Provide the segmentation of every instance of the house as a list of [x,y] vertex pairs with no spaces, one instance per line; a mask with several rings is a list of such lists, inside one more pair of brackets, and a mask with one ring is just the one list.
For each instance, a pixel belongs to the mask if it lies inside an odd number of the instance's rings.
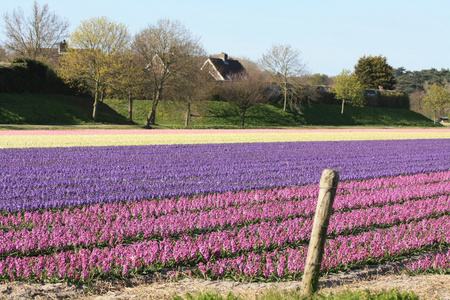
[[237,74],[241,72],[245,71],[245,69],[239,61],[233,59],[229,59],[227,53],[222,53],[218,55],[218,58],[209,57],[202,66],[201,70],[209,72],[213,78],[217,81],[233,80],[232,79],[233,74]]
[[65,40],[61,42],[60,42],[55,46],[57,47],[49,48],[39,48],[36,52],[38,57],[40,57],[45,58],[45,59],[53,64],[58,64],[59,62],[59,57],[63,55],[66,55],[67,53],[68,46],[66,41]]

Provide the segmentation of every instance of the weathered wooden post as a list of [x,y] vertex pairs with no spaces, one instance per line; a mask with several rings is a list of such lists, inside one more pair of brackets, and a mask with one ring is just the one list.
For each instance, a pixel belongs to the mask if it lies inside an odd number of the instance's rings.
[[305,295],[310,295],[314,293],[318,290],[319,282],[319,276],[326,238],[329,221],[339,178],[339,174],[331,169],[324,169],[320,182],[320,188],[318,201],[315,214],[307,256],[306,263],[301,286],[301,292]]

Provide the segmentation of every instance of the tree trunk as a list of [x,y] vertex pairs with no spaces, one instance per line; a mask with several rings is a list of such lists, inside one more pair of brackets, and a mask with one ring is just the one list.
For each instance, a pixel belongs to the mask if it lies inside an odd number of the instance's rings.
[[285,82],[284,93],[284,107],[283,109],[285,113],[287,106],[287,82]]
[[150,128],[152,126],[150,125],[155,125],[156,113],[156,109],[155,111],[156,105],[154,104],[156,100],[157,99],[153,100],[153,104],[151,109],[149,113],[147,118],[146,127]]
[[152,107],[147,118],[147,122],[146,125],[149,129],[151,125],[155,125],[156,117],[156,108],[160,99],[161,91],[159,88],[153,100]]
[[245,121],[245,117],[246,109],[243,109],[241,110],[242,114],[242,119],[241,126],[244,127]]
[[191,110],[191,100],[189,99],[187,103],[186,113],[185,120],[185,127],[188,127],[189,125]]
[[131,92],[129,92],[129,100],[128,115],[128,120],[131,124],[133,122],[132,119],[132,115],[133,101],[131,96]]
[[345,101],[343,100],[342,99],[342,103],[341,114],[345,113],[344,112],[344,105]]
[[93,113],[92,117],[95,122],[97,121],[97,113],[98,99],[99,89],[99,85],[97,81],[96,85],[96,89],[94,93],[94,100],[93,109]]

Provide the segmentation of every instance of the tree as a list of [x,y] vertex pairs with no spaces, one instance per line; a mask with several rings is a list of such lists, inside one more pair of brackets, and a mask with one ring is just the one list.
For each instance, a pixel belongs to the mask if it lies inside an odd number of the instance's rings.
[[358,77],[353,73],[348,70],[343,70],[340,74],[336,76],[334,80],[335,84],[332,88],[334,92],[337,99],[342,100],[342,105],[341,114],[345,113],[344,112],[344,103],[347,101],[352,104],[356,106],[364,106],[365,102],[365,98],[364,94],[365,90],[363,86],[359,81]]
[[7,57],[6,51],[4,47],[0,45],[0,62],[3,61],[4,61],[8,58]]
[[273,45],[262,57],[260,64],[263,69],[268,71],[276,84],[280,89],[283,96],[284,110],[285,112],[287,107],[289,87],[294,78],[299,76],[304,73],[306,65],[301,61],[300,52],[289,45]]
[[260,72],[242,72],[231,75],[232,80],[224,81],[221,86],[220,93],[221,97],[234,104],[236,108],[240,111],[241,117],[241,126],[244,127],[245,123],[245,114],[250,107],[267,102],[270,96],[269,91],[269,86]]
[[324,74],[315,73],[315,74],[308,76],[307,77],[307,82],[309,85],[318,86],[328,85],[330,80],[328,76]]
[[107,86],[108,78],[112,72],[112,66],[116,58],[115,54],[123,54],[129,43],[130,39],[126,26],[120,23],[118,24],[111,21],[105,17],[100,17],[83,21],[69,37],[70,43],[67,55],[62,56],[60,60],[61,64],[59,72],[64,79],[70,83],[81,84],[86,86],[94,95],[93,115],[92,116],[95,122],[97,118],[97,110],[100,92]]
[[189,60],[189,63],[184,66],[186,67],[175,74],[171,81],[171,85],[167,89],[167,97],[181,104],[180,107],[185,116],[185,126],[188,127],[191,121],[193,104],[197,102],[210,99],[212,97],[213,91],[216,86],[216,82],[212,81],[211,76],[208,72],[201,72],[200,69],[204,62],[205,61],[203,57],[194,57]]
[[439,71],[435,69],[430,69],[418,71],[408,71],[403,68],[399,68],[394,71],[395,76],[397,81],[396,88],[403,91],[407,93],[412,93],[418,90],[421,91],[426,91],[425,85],[427,84],[431,85],[435,83],[439,84],[445,81],[445,80],[450,81],[450,69],[442,69]]
[[253,71],[257,72],[257,71],[261,72],[261,68],[259,64],[246,57],[240,57],[236,58],[233,58],[239,61],[246,71]]
[[153,102],[147,118],[146,126],[155,125],[157,105],[163,97],[163,92],[167,86],[170,86],[171,80],[187,66],[191,63],[191,59],[204,55],[204,51],[199,43],[199,39],[194,37],[180,22],[164,19],[159,21],[154,25],[150,26],[137,34],[134,39],[133,48],[143,61],[151,78],[148,88]]
[[357,65],[355,65],[355,73],[361,83],[365,88],[370,88],[377,89],[382,86],[385,89],[393,89],[396,82],[393,74],[394,70],[387,62],[386,56],[384,57],[380,56],[364,56],[359,59]]
[[426,109],[434,111],[434,122],[436,125],[437,113],[450,105],[450,93],[443,87],[435,83],[428,89],[427,96],[422,99],[422,107]]
[[14,55],[34,59],[45,59],[49,58],[51,54],[50,49],[55,48],[57,44],[67,37],[67,32],[69,25],[68,21],[60,18],[56,13],[49,11],[48,5],[39,6],[37,1],[34,1],[33,8],[33,14],[26,19],[22,9],[13,10],[12,14],[5,14],[4,19],[6,36],[7,40],[5,44],[6,48],[11,51]]
[[115,54],[110,67],[109,74],[106,78],[106,86],[109,93],[123,99],[128,99],[128,120],[131,124],[133,121],[133,100],[144,95],[144,87],[145,83],[148,78],[148,75],[146,71],[137,61],[136,56],[131,53],[131,50],[124,53]]
[[289,108],[294,111],[302,115],[303,111],[304,104],[311,105],[311,103],[319,101],[320,97],[320,93],[317,87],[313,85],[297,82],[292,85],[289,89],[290,90],[289,95],[287,100]]

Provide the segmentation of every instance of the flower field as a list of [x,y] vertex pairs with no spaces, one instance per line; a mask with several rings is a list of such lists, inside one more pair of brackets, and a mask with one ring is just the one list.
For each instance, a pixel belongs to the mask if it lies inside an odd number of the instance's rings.
[[[218,131],[215,137],[202,133],[152,133],[132,132],[125,138],[120,134],[77,132],[0,133],[0,138],[9,137],[0,149],[0,276],[4,280],[87,282],[97,278],[124,277],[163,270],[189,270],[187,274],[204,278],[229,278],[235,280],[286,280],[300,278],[303,271],[319,188],[317,184],[324,168],[332,168],[340,173],[340,181],[330,222],[322,267],[323,272],[332,272],[407,257],[418,253],[449,248],[450,239],[450,139],[448,130],[434,131],[427,135],[421,130],[404,132],[407,138],[381,139],[383,131],[367,130],[353,133],[354,140],[344,131],[291,132],[287,131],[247,132],[248,140],[241,136],[233,140],[230,133]],[[430,255],[408,266],[412,272],[449,272],[449,252]],[[152,144],[147,141],[163,140],[196,141]],[[207,143],[220,137],[228,141],[220,143]],[[400,130],[383,134],[394,137]],[[95,141],[111,141],[106,146]],[[54,141],[64,141],[58,148]]]
[[334,141],[357,140],[438,139],[450,138],[450,130],[444,129],[391,129],[387,130],[373,129],[282,129],[272,130],[268,129],[242,130],[190,130],[186,129],[180,130],[157,130],[131,130],[106,130],[96,129],[94,130],[28,130],[22,131],[0,130],[0,148],[56,147],[97,146],[159,145],[181,144],[234,143],[279,142],[312,141]]

